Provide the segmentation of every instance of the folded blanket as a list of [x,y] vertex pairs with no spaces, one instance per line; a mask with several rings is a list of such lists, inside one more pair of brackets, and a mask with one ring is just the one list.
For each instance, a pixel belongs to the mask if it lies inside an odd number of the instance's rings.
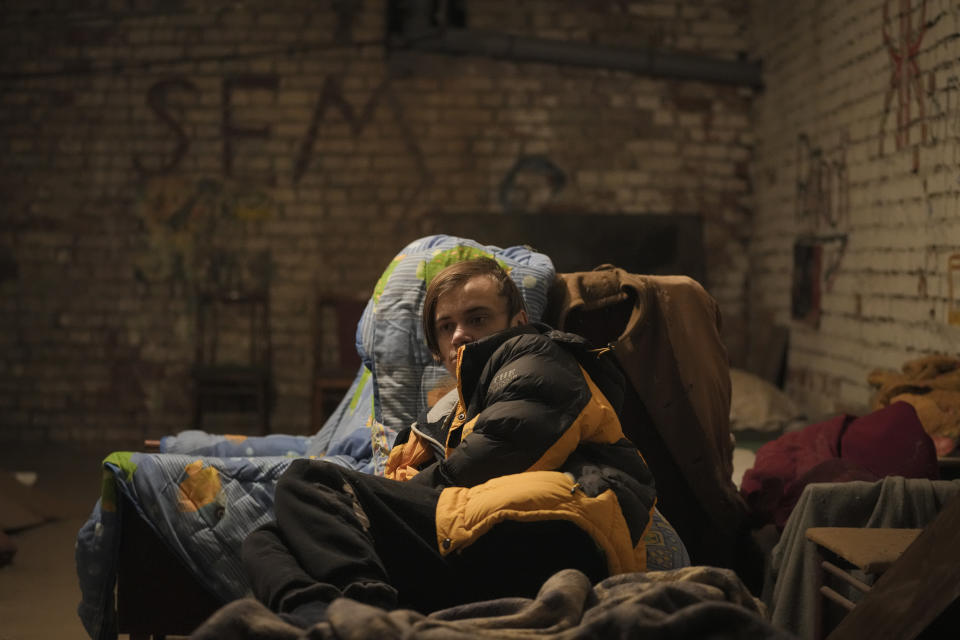
[[933,437],[952,440],[953,446],[946,447],[938,442],[938,449],[944,447],[947,452],[955,447],[960,435],[960,358],[943,355],[932,355],[906,362],[900,372],[877,368],[869,374],[868,381],[874,389],[873,408],[880,408],[898,401],[907,402],[914,407],[925,430]]
[[711,638],[788,640],[795,637],[766,623],[762,604],[754,598],[732,571],[710,567],[690,567],[671,571],[623,574],[609,578],[592,587],[585,575],[573,569],[559,572],[546,581],[536,598],[507,598],[470,603],[426,615],[408,610],[387,611],[343,598],[334,601],[328,610],[328,620],[305,630],[289,625],[257,601],[249,598],[238,600],[220,609],[190,636],[192,640],[231,638],[235,640],[387,640],[391,639],[464,640],[479,638],[532,638],[558,640],[581,638],[635,638],[656,639]]

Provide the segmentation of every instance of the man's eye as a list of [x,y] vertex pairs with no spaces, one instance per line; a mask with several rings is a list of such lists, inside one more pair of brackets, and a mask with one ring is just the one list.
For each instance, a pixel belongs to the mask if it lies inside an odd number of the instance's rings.
[[475,316],[469,319],[470,325],[476,326],[480,326],[484,324],[487,320],[487,316]]
[[444,323],[439,326],[439,332],[446,334],[453,332],[453,323]]

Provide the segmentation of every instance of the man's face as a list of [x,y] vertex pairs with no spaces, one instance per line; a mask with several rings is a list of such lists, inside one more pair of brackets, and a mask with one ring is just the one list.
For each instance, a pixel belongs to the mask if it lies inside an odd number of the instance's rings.
[[437,301],[434,319],[435,332],[439,349],[439,359],[451,375],[456,376],[457,352],[460,346],[483,338],[505,329],[527,323],[526,313],[522,310],[512,317],[508,317],[507,300],[497,293],[497,284],[492,277],[480,275],[467,280],[463,285],[440,296]]

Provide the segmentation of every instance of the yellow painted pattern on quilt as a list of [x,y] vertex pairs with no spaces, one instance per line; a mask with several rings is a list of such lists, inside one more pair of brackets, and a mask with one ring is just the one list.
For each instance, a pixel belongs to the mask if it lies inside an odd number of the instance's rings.
[[197,460],[185,466],[186,478],[179,484],[180,492],[178,504],[179,510],[183,512],[195,512],[207,505],[214,502],[222,487],[218,471],[212,467],[203,467],[203,460]]
[[376,283],[372,297],[374,304],[377,304],[385,289],[388,281],[391,275],[398,265],[406,256],[403,254],[398,254],[386,268]]
[[481,257],[485,257],[493,259],[508,273],[512,270],[507,264],[488,251],[474,247],[462,245],[458,245],[450,249],[435,251],[430,260],[423,260],[418,264],[416,274],[418,278],[424,280],[425,284],[429,285],[435,275],[452,264]]

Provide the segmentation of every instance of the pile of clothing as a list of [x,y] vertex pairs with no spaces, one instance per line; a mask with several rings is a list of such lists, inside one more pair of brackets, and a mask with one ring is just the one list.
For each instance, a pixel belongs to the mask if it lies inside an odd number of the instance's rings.
[[960,358],[944,355],[932,355],[904,363],[901,372],[877,368],[868,377],[868,381],[875,390],[872,405],[875,410],[899,401],[905,402],[913,406],[924,429],[934,441],[938,456],[943,457],[949,455],[955,451],[960,440]]
[[921,424],[913,407],[905,402],[898,402],[860,417],[844,414],[785,434],[761,447],[757,452],[754,466],[745,472],[740,490],[751,511],[751,525],[756,528],[772,523],[782,530],[806,486],[812,483],[861,481],[874,482],[888,476],[897,476],[935,480],[940,476],[934,444]]

